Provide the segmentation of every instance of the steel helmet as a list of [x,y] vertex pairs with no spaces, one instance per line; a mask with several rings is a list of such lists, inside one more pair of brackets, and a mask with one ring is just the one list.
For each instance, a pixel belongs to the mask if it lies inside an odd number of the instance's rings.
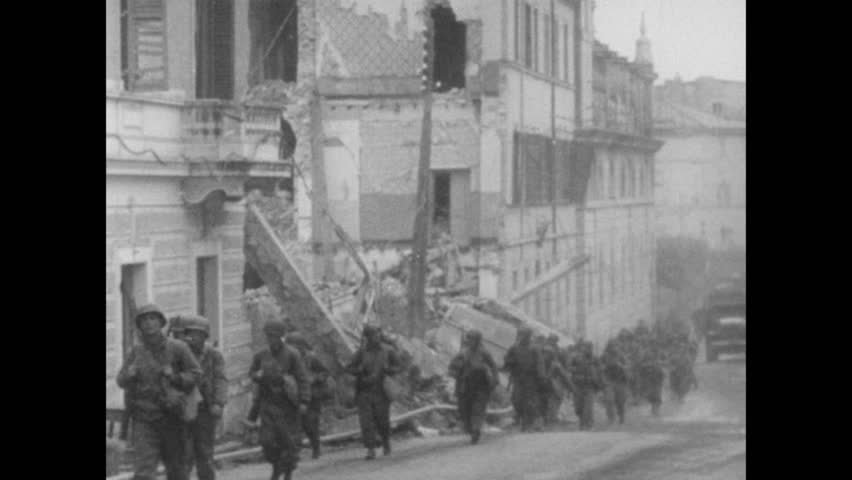
[[185,331],[195,330],[204,332],[208,337],[210,333],[210,322],[205,317],[196,315],[191,315],[189,316],[182,317],[182,321],[181,323]]
[[161,309],[157,305],[153,304],[148,304],[139,308],[134,319],[136,326],[139,327],[140,325],[140,320],[144,315],[149,314],[153,314],[158,316],[161,324],[161,328],[167,324],[167,320]]

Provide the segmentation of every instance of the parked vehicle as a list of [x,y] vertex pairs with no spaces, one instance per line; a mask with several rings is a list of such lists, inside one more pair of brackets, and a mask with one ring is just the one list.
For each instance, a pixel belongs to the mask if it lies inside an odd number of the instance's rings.
[[709,363],[717,360],[720,353],[745,353],[746,345],[746,295],[744,286],[729,282],[717,285],[705,298],[703,306],[695,315],[694,319],[697,327],[704,339],[706,350],[706,358]]

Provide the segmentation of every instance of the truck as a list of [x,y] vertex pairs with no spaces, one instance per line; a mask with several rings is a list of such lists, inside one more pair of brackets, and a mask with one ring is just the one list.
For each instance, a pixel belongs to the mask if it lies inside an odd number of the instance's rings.
[[693,319],[697,330],[705,342],[706,358],[707,362],[716,362],[720,353],[745,353],[746,347],[746,293],[744,285],[738,282],[723,282],[715,286],[705,297],[701,308],[695,312]]

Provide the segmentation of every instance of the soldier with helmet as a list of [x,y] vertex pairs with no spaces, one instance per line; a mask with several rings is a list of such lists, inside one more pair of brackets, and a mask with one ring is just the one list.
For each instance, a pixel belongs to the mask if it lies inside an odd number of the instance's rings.
[[290,480],[299,460],[299,451],[301,446],[300,425],[301,416],[306,414],[310,397],[308,381],[303,362],[299,353],[291,347],[284,344],[282,337],[287,333],[284,321],[272,320],[265,323],[263,330],[266,336],[268,347],[254,356],[249,372],[250,378],[258,384],[257,407],[261,422],[259,435],[264,457],[272,466],[271,480],[280,480],[282,473],[285,480]]
[[472,444],[476,444],[479,440],[487,406],[491,394],[498,382],[498,373],[496,364],[489,352],[482,346],[482,333],[477,330],[470,330],[465,336],[464,344],[460,353],[454,357],[449,367],[449,375],[457,381],[455,391],[458,402],[458,410],[466,432],[471,435]]
[[316,459],[320,457],[320,437],[319,424],[323,402],[333,396],[333,391],[329,391],[327,384],[330,373],[328,369],[312,349],[306,338],[298,332],[294,332],[286,337],[285,343],[293,347],[301,354],[306,370],[310,387],[310,398],[306,412],[302,417],[302,428],[310,443],[312,450],[312,458]]
[[594,424],[594,402],[595,394],[602,389],[603,385],[596,358],[594,356],[592,343],[582,340],[577,347],[578,352],[571,363],[571,376],[575,387],[574,402],[574,409],[579,418],[579,425],[581,430],[590,430]]
[[653,416],[659,416],[660,407],[662,402],[662,391],[665,374],[662,365],[662,353],[658,351],[651,351],[646,353],[641,362],[639,368],[639,373],[640,379],[639,383],[643,397],[651,404],[652,412]]
[[193,315],[180,318],[179,326],[182,330],[182,337],[201,366],[202,373],[198,385],[201,396],[197,417],[187,425],[188,441],[187,469],[188,475],[196,467],[199,480],[215,480],[214,447],[216,426],[222,416],[227,399],[227,382],[224,358],[219,351],[206,343],[210,335],[210,321],[201,316]]
[[137,312],[134,321],[140,332],[141,343],[133,348],[121,367],[117,377],[118,386],[131,394],[132,405],[125,405],[133,411],[134,480],[152,480],[156,478],[158,463],[163,462],[168,480],[183,480],[188,478],[185,466],[185,428],[182,396],[189,393],[196,385],[201,374],[201,368],[186,343],[166,337],[163,330],[167,322],[166,317],[155,304],[142,306]]
[[344,370],[356,377],[356,400],[364,445],[367,449],[365,460],[373,460],[376,456],[375,449],[379,444],[376,437],[380,439],[384,455],[391,454],[390,435],[390,408],[391,400],[384,388],[384,381],[387,376],[399,373],[402,366],[395,349],[382,342],[381,330],[368,324],[363,330],[363,343]]
[[520,420],[521,432],[527,432],[537,428],[536,419],[540,407],[539,400],[539,393],[540,385],[545,376],[544,367],[540,352],[531,344],[532,330],[525,326],[517,329],[517,338],[515,344],[510,347],[504,357],[504,370],[509,372],[512,386],[512,401],[516,414],[516,418]]

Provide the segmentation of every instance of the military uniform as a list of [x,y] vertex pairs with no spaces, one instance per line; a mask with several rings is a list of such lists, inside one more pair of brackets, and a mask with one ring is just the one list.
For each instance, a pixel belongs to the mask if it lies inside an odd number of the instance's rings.
[[[169,338],[161,332],[154,337],[147,338],[143,335],[141,345],[134,346],[118,373],[117,380],[118,386],[130,393],[131,405],[125,406],[132,409],[134,422],[133,435],[135,480],[155,480],[158,463],[162,460],[165,467],[168,480],[183,480],[187,478],[185,467],[185,424],[181,416],[183,410],[176,395],[189,393],[196,384],[201,374],[201,368],[185,343]],[[135,320],[138,327],[143,316],[149,314],[158,316],[161,320],[161,327],[165,327],[166,319],[160,309],[154,305],[146,305],[139,309]]]
[[449,369],[449,375],[457,381],[455,391],[458,404],[458,410],[466,432],[471,435],[472,442],[477,443],[481,434],[481,429],[485,419],[486,408],[492,392],[498,381],[498,373],[496,364],[489,352],[482,347],[482,336],[480,332],[473,330],[467,333],[466,344],[463,349],[451,362]]
[[[202,399],[198,407],[197,418],[188,424],[187,471],[189,475],[194,465],[197,470],[198,480],[215,480],[214,454],[215,430],[227,400],[227,379],[225,373],[225,363],[222,354],[216,349],[208,345],[202,345],[201,351],[196,351],[190,348],[201,366],[202,373],[198,384]],[[202,317],[194,316],[183,318],[184,331],[200,330],[209,336],[209,322]]]
[[294,333],[287,337],[287,343],[297,348],[302,356],[307,373],[310,386],[310,398],[306,412],[302,417],[302,429],[311,444],[313,458],[318,458],[320,454],[320,431],[319,424],[321,415],[322,403],[334,393],[327,391],[326,383],[330,373],[328,369],[315,353],[311,351],[310,345],[300,333]]
[[[259,384],[258,395],[258,410],[261,423],[259,435],[264,457],[273,467],[273,479],[277,479],[283,473],[288,480],[292,472],[298,465],[301,442],[300,433],[300,405],[307,405],[309,401],[309,387],[304,365],[300,355],[295,349],[282,343],[276,348],[268,348],[256,354],[251,365],[249,375]],[[264,328],[267,335],[283,336],[285,329],[283,322],[269,321]]]
[[524,327],[518,330],[518,341],[510,347],[505,356],[503,369],[510,373],[512,385],[512,403],[516,413],[516,418],[520,421],[521,431],[528,431],[534,428],[540,407],[539,400],[540,385],[545,377],[543,362],[539,351],[530,344],[531,330]]
[[594,357],[591,350],[591,344],[587,343],[577,349],[581,352],[573,359],[571,367],[571,376],[575,387],[574,404],[575,413],[578,414],[580,430],[591,429],[594,424],[594,403],[595,395],[602,387],[602,382],[596,359]]
[[659,411],[662,401],[662,389],[665,375],[659,360],[653,357],[646,357],[640,367],[640,383],[643,396],[651,405],[653,415],[659,415]]
[[373,327],[368,326],[364,328],[365,337],[375,336],[375,344],[368,340],[366,344],[358,350],[346,368],[347,372],[356,376],[356,401],[358,408],[359,418],[364,446],[368,449],[367,459],[375,458],[374,450],[378,445],[376,436],[379,437],[386,455],[390,453],[390,401],[384,389],[384,380],[387,375],[393,375],[399,372],[401,368],[400,362],[394,349],[387,345],[383,344],[379,338],[380,332]]
[[628,386],[628,377],[624,359],[619,352],[614,349],[617,347],[613,347],[607,351],[602,359],[603,371],[603,377],[605,386],[604,393],[607,418],[611,425],[615,421],[616,416],[620,424],[624,424],[625,408]]

